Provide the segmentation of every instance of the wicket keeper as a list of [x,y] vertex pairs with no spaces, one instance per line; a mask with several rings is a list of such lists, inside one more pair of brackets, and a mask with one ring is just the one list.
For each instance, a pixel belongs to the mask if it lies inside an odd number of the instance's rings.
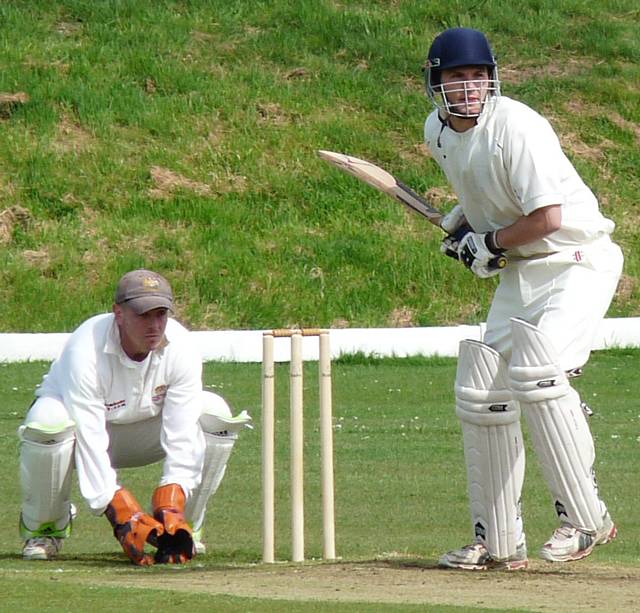
[[[96,315],[76,328],[36,392],[36,398],[19,430],[22,497],[20,532],[24,539],[23,558],[27,560],[49,560],[57,555],[70,532],[75,509],[70,500],[73,468],[77,473],[80,492],[94,515],[105,515],[124,551],[134,564],[183,563],[205,548],[200,538],[207,502],[219,486],[239,430],[251,420],[245,412],[234,418],[224,398],[202,390],[202,360],[186,329],[170,316],[174,308],[172,288],[164,277],[150,270],[133,270],[122,277],[117,286],[112,313]],[[119,482],[117,468],[142,466],[163,460],[160,481],[153,494],[151,511],[147,513],[129,490]],[[147,544],[156,548],[155,555],[144,549]]]

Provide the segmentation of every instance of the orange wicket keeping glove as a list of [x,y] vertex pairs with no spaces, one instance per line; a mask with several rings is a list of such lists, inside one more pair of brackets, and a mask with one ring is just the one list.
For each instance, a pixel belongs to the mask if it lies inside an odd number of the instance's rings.
[[134,564],[143,566],[152,565],[155,561],[152,555],[144,551],[145,543],[155,544],[157,538],[164,533],[164,528],[160,522],[144,512],[136,499],[128,490],[122,488],[117,491],[104,513],[113,527],[114,535],[121,545],[125,553]]
[[158,550],[154,558],[157,563],[184,563],[192,559],[195,554],[192,535],[192,530],[185,519],[184,512],[186,497],[180,485],[176,484],[168,484],[157,488],[153,495],[152,502],[154,518],[162,523],[165,532],[158,537]]

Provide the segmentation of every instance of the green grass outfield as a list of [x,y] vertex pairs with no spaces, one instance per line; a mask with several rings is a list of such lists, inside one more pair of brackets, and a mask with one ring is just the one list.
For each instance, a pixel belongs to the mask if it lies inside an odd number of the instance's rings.
[[[470,539],[466,486],[459,426],[453,408],[452,388],[456,360],[414,358],[374,360],[356,356],[335,361],[333,369],[335,472],[337,552],[344,563],[403,560],[432,569],[441,553]],[[17,531],[19,503],[17,428],[48,363],[0,364],[0,388],[5,390],[0,417],[0,472],[7,528],[0,534],[0,576],[4,607],[39,610],[111,610],[117,603],[155,608],[155,602],[186,603],[193,610],[206,610],[211,599],[195,587],[189,598],[169,586],[142,587],[128,584],[125,597],[115,584],[150,577],[173,579],[176,572],[200,571],[215,581],[219,573],[232,569],[261,568],[260,403],[260,364],[207,363],[205,371],[206,384],[227,397],[237,410],[247,408],[255,419],[255,429],[243,432],[234,451],[224,481],[209,510],[204,533],[210,549],[187,569],[168,568],[136,569],[124,558],[105,518],[91,516],[74,488],[79,514],[74,531],[58,561],[51,563],[24,563],[20,558],[21,543]],[[640,486],[637,464],[640,447],[640,415],[637,402],[640,350],[595,352],[585,375],[575,384],[596,414],[590,419],[597,446],[597,469],[601,490],[621,531],[615,543],[599,549],[580,568],[593,564],[637,568],[640,563],[640,517],[637,511],[637,496]],[[307,363],[305,371],[305,448],[307,557],[320,565],[321,550],[316,363]],[[278,412],[277,559],[290,558],[288,474],[288,366],[280,365],[277,370]],[[532,558],[556,525],[551,502],[533,454],[529,454],[524,495],[525,526]],[[160,474],[158,466],[121,471],[122,483],[133,490],[142,502],[148,500]],[[221,610],[279,610],[277,602],[269,598],[258,600],[228,596],[217,600]],[[341,610],[370,610],[356,605],[340,604]]]

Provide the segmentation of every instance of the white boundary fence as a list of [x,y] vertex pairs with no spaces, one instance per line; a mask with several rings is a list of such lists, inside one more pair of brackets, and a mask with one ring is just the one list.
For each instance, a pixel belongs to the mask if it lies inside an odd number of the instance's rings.
[[[378,357],[440,356],[451,357],[457,356],[459,342],[467,338],[481,340],[485,324],[446,327],[380,328],[362,328],[330,329],[332,358],[359,352]],[[193,335],[205,361],[260,362],[262,358],[262,342],[263,330],[245,331],[193,331]],[[70,333],[0,333],[0,362],[17,362],[54,359],[58,356]],[[599,328],[593,349],[603,349],[622,347],[640,347],[640,317],[605,319]],[[285,339],[275,339],[275,361],[289,361],[289,345]],[[318,360],[317,342],[305,338],[303,344],[303,356],[305,360]]]

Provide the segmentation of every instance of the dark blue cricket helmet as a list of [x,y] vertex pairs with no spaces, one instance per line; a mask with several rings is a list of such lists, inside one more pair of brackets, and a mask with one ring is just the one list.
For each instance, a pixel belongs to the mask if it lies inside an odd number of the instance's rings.
[[497,62],[487,38],[483,32],[469,28],[458,27],[446,30],[435,38],[429,50],[425,74],[425,83],[428,96],[439,109],[443,105],[437,102],[437,97],[442,95],[441,82],[441,70],[465,66],[489,66],[489,77],[492,84],[490,88],[494,96],[499,94],[499,86]]

